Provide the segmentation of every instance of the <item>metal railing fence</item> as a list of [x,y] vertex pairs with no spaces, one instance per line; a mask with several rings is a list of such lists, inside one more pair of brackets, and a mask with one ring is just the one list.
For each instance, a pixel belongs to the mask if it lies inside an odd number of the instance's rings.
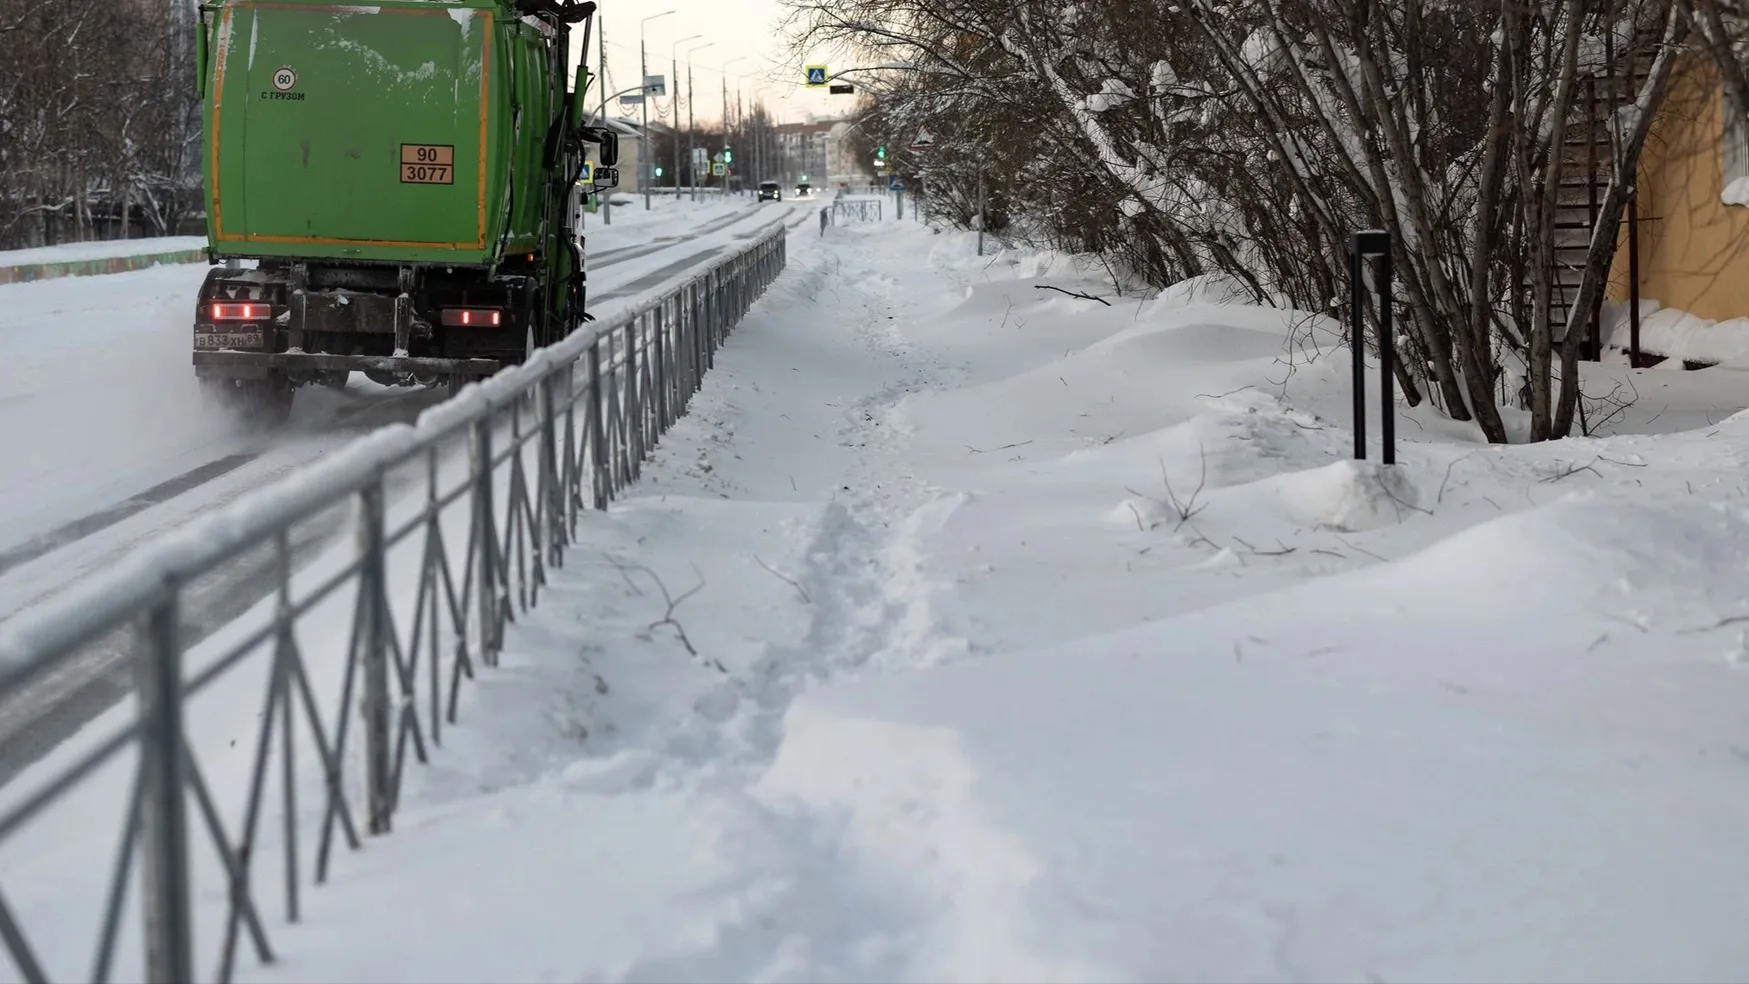
[[[393,825],[410,757],[425,763],[457,716],[461,682],[498,663],[507,623],[534,604],[589,509],[602,509],[633,481],[658,437],[683,415],[725,337],[785,266],[786,240],[781,226],[687,282],[605,324],[592,325],[424,413],[415,425],[383,428],[297,476],[263,489],[136,552],[121,565],[12,620],[0,633],[0,693],[12,693],[57,671],[95,641],[131,628],[134,706],[111,709],[0,792],[0,843],[35,838],[29,861],[0,868],[0,940],[21,980],[47,981],[50,963],[82,963],[55,975],[107,981],[117,972],[118,952],[139,953],[138,975],[155,983],[195,980],[197,929],[216,938],[212,976],[229,981],[244,945],[264,962],[275,959],[254,874],[278,846],[286,920],[299,921],[302,866],[318,884],[327,879],[337,839],[354,849]],[[193,650],[182,643],[185,594],[225,564],[252,551],[271,562],[271,585],[251,612]],[[107,857],[81,830],[114,817],[120,840],[92,899],[64,899],[70,876],[55,859]],[[350,527],[355,544],[305,550],[325,516],[329,529]],[[94,921],[88,945],[72,945],[65,923],[75,912]],[[282,816],[278,831],[262,821],[269,783],[278,784]],[[235,734],[230,747],[204,741],[222,719]],[[60,824],[44,825],[47,809],[60,814],[88,800]],[[298,793],[317,789],[317,809],[300,809]],[[315,826],[313,857],[302,841]],[[34,946],[32,928],[53,945]],[[321,699],[338,684],[338,704]],[[334,644],[308,641],[328,631]]]
[[839,199],[832,202],[832,224],[838,224],[843,221],[878,222],[882,220],[882,199]]

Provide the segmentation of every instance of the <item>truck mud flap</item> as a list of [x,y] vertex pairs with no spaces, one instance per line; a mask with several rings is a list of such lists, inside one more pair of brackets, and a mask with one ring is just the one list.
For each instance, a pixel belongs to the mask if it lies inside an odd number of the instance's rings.
[[370,371],[427,376],[437,375],[482,377],[492,375],[504,367],[504,363],[489,359],[455,359],[310,353],[262,353],[215,351],[193,353],[193,362],[198,375],[221,375],[245,378],[272,370],[337,371]]

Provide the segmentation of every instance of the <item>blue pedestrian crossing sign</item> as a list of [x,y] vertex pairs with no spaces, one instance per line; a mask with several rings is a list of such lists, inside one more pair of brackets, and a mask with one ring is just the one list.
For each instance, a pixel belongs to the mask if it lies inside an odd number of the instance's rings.
[[594,180],[594,163],[585,161],[582,165],[578,179],[578,184],[588,185],[592,185]]
[[828,67],[824,65],[805,65],[807,87],[814,88],[828,86]]

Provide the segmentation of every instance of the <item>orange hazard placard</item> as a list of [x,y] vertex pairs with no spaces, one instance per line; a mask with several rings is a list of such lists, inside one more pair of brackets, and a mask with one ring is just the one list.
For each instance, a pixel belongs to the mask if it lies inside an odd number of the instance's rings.
[[400,182],[405,183],[454,185],[454,145],[444,145],[402,144],[400,150]]

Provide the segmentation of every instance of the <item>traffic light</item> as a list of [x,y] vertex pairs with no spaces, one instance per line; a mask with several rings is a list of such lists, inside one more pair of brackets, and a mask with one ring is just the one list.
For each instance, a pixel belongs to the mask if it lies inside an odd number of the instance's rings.
[[664,169],[661,165],[656,165],[654,170],[654,174],[658,179],[664,175]]
[[877,159],[883,160],[887,157],[885,145],[878,146],[876,155]]
[[733,159],[733,153],[731,148],[725,146],[723,153],[723,159],[724,163],[732,163]]

